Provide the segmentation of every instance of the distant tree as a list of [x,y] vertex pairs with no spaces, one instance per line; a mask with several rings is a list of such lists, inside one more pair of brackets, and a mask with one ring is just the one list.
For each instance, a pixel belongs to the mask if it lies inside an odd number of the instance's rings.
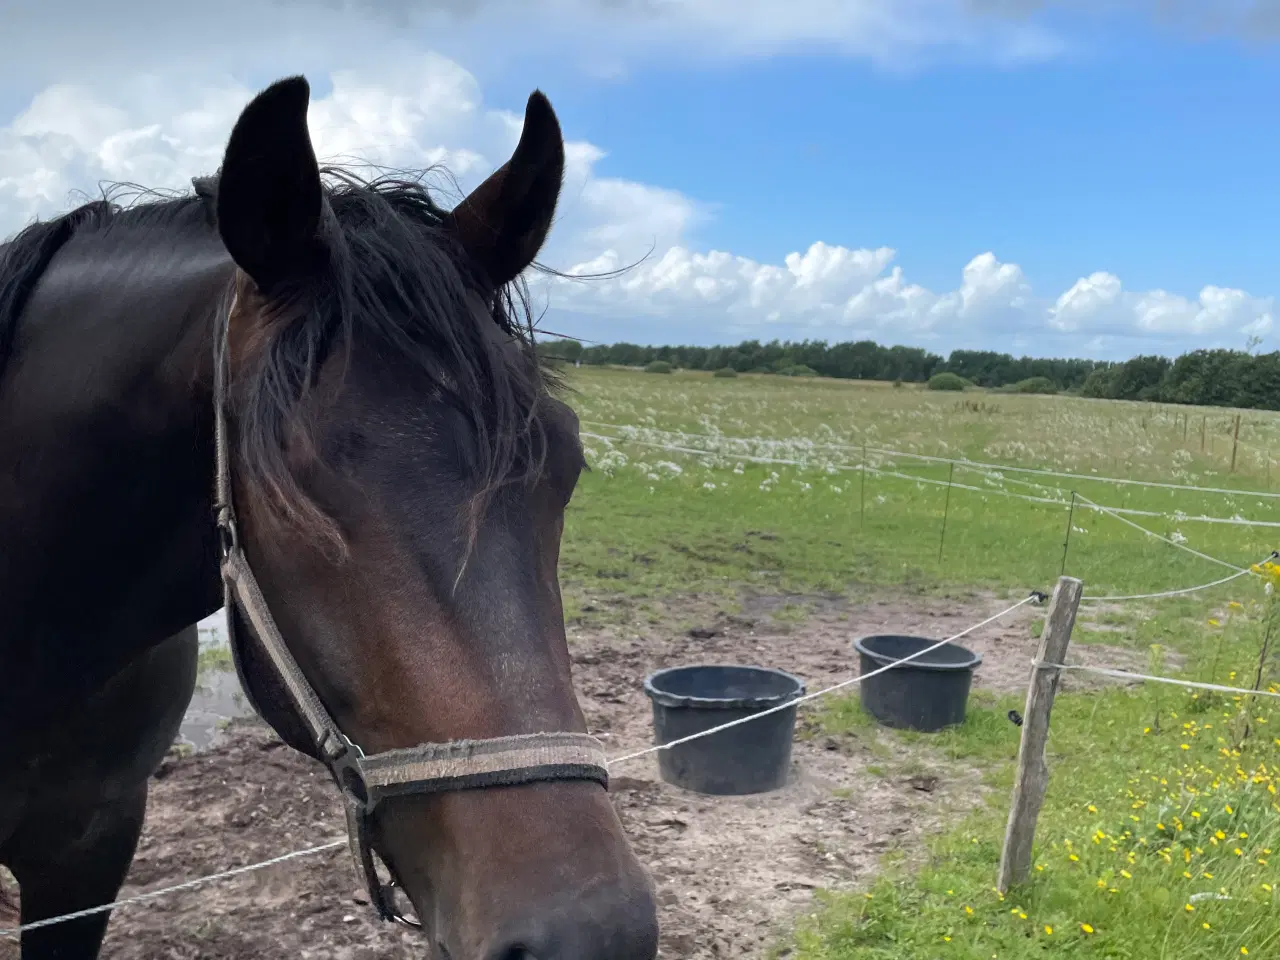
[[1048,377],[1042,376],[1035,376],[1017,382],[1014,386],[1014,392],[1036,394],[1054,394],[1058,392],[1058,385]]
[[967,385],[966,379],[953,372],[942,372],[932,376],[927,383],[927,389],[938,391],[963,391]]

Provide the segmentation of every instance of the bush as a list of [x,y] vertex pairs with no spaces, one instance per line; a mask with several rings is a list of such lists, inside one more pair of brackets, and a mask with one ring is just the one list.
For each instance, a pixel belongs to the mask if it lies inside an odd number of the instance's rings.
[[673,369],[671,364],[666,361],[657,360],[651,362],[644,367],[646,373],[663,374],[671,374]]
[[949,372],[944,372],[933,375],[927,382],[927,388],[931,390],[952,391],[964,391],[969,384],[965,379],[956,374]]
[[807,365],[801,364],[794,364],[786,367],[778,371],[779,375],[793,377],[809,377],[818,376],[817,372]]
[[1046,376],[1036,376],[1019,381],[1015,385],[1015,392],[1030,394],[1055,394],[1059,391],[1057,384]]
[[713,378],[735,378],[738,376],[738,372],[732,367],[725,367],[715,370]]

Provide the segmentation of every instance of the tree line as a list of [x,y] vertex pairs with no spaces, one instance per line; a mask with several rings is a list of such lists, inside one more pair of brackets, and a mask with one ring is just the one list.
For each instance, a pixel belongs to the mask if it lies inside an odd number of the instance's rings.
[[955,350],[945,357],[920,348],[881,345],[873,341],[830,343],[822,341],[750,341],[724,346],[649,346],[626,343],[587,346],[575,340],[555,339],[538,344],[544,357],[591,365],[645,366],[659,360],[679,369],[714,371],[729,368],[741,373],[792,373],[806,368],[816,375],[842,379],[924,382],[939,373],[953,373],[977,386],[991,388],[1013,387],[1034,378],[1046,378],[1060,391],[1101,398],[1280,410],[1280,352],[1264,354],[1222,349],[1193,351],[1174,358],[1146,355],[1119,362],[1080,359],[1016,357],[995,351]]

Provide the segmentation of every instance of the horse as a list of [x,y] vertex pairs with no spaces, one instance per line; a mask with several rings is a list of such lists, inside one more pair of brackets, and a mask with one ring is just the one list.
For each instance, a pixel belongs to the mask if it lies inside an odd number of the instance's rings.
[[[308,131],[309,82],[297,75],[263,88],[236,119],[218,171],[181,196],[144,196],[124,205],[108,196],[24,229],[0,250],[0,544],[0,860],[18,879],[23,926],[114,900],[129,868],[146,807],[147,781],[173,739],[195,683],[195,623],[225,605],[237,669],[251,704],[288,746],[325,764],[343,796],[356,865],[381,916],[423,927],[425,955],[447,960],[654,960],[658,936],[654,887],[626,839],[608,796],[606,765],[574,694],[557,572],[565,512],[585,464],[576,419],[554,374],[538,359],[524,276],[550,232],[563,180],[564,142],[548,98],[534,90],[513,155],[450,211],[439,206],[418,175],[360,175],[318,164]],[[100,954],[108,912],[24,931],[21,960],[90,960]],[[407,897],[416,919],[399,911],[393,884]]]

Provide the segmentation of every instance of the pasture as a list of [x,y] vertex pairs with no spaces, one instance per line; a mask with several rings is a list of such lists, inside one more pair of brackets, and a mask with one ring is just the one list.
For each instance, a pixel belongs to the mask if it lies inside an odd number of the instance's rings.
[[[573,382],[595,464],[574,509],[563,569],[573,597],[679,595],[681,584],[795,596],[793,616],[804,619],[807,596],[896,597],[905,609],[929,610],[943,596],[963,605],[977,595],[1010,598],[1050,585],[1062,569],[1085,580],[1087,596],[1132,595],[1206,583],[1230,572],[1083,503],[1135,512],[1122,515],[1163,537],[1241,567],[1263,558],[1275,543],[1274,528],[1239,522],[1279,520],[1269,459],[1280,420],[1246,411],[1235,439],[1234,412],[976,392],[945,394],[874,384],[758,378],[730,379],[577,370]],[[977,708],[963,727],[933,738],[875,730],[852,698],[830,701],[810,714],[809,730],[886,782],[978,779],[941,817],[972,801],[970,810],[923,845],[894,841],[904,815],[885,817],[877,839],[890,845],[879,880],[860,890],[823,894],[782,953],[811,960],[874,957],[1032,957],[1071,948],[1075,955],[1201,957],[1268,954],[1280,945],[1271,848],[1280,844],[1275,785],[1280,739],[1268,731],[1274,703],[1154,684],[1103,689],[1068,682],[1056,710],[1050,745],[1053,780],[1041,819],[1034,882],[1005,899],[992,888],[1018,737],[1005,712],[1020,705],[1037,625],[1032,622],[1021,640],[1006,633],[1004,657],[975,642],[988,659],[978,678]],[[1232,685],[1269,687],[1276,660],[1261,649],[1269,634],[1270,603],[1256,577],[1188,596],[1084,605],[1070,659],[1180,676]],[[915,459],[909,453],[1078,475],[1053,477]],[[1109,483],[1099,476],[1249,492],[1221,493]],[[855,601],[847,638],[876,626]],[[865,492],[856,465],[869,464]]]
[[[980,392],[946,393],[855,382],[578,368],[565,370],[592,469],[584,475],[568,514],[560,568],[576,686],[590,725],[617,756],[648,745],[652,732],[641,679],[657,667],[700,661],[754,662],[799,673],[814,691],[856,672],[851,640],[872,631],[950,635],[1053,583],[1064,566],[1093,597],[1141,594],[1206,583],[1233,572],[1174,544],[1244,567],[1275,547],[1280,521],[1269,451],[1280,452],[1280,417],[1247,410],[1234,439],[1234,412]],[[1278,784],[1280,725],[1269,700],[1066,674],[1052,721],[1049,793],[1039,826],[1033,882],[1004,898],[992,890],[1020,733],[1006,713],[1022,705],[1042,609],[1028,606],[961,642],[984,655],[965,725],[933,736],[878,729],[860,711],[855,693],[802,708],[792,784],[774,795],[716,799],[683,794],[660,783],[652,756],[614,771],[614,804],[660,892],[664,958],[904,958],[1159,957],[1273,956],[1280,947]],[[290,755],[264,727],[236,722],[215,748],[165,764],[126,896],[342,836],[337,803],[320,768]],[[116,913],[102,956],[122,960],[149,957],[418,956],[413,935],[378,924],[355,901],[359,885],[341,849]],[[1277,680],[1267,640],[1272,606],[1259,578],[1247,577],[1189,596],[1082,605],[1069,660],[1248,687]],[[913,458],[913,454],[1078,475],[1050,476]],[[224,693],[220,657],[210,655],[206,683]],[[1088,503],[1110,508],[1172,542],[1154,539]],[[1169,488],[1110,483],[1103,477],[1160,482]],[[1186,485],[1248,492],[1186,491]]]

